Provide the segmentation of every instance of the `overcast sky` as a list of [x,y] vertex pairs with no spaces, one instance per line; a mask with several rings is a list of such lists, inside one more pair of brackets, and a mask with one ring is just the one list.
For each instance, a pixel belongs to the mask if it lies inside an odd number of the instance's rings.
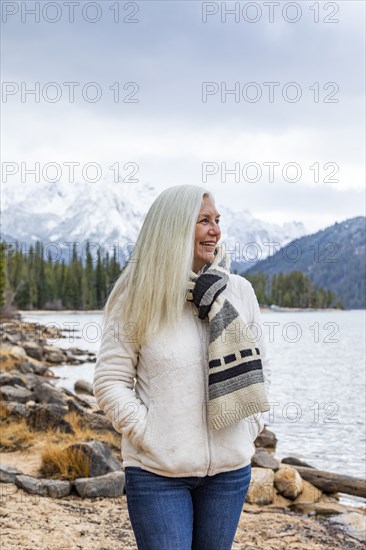
[[[159,191],[169,186],[183,183],[202,184],[212,190],[219,203],[235,210],[247,209],[256,217],[271,222],[301,221],[312,231],[353,216],[364,215],[364,94],[365,88],[364,29],[365,5],[363,1],[320,2],[225,2],[173,1],[122,2],[105,0],[97,2],[2,2],[2,92],[3,134],[2,161],[15,164],[19,169],[16,175],[7,174],[7,185],[17,185],[23,176],[23,186],[33,186],[34,175],[22,173],[39,161],[41,169],[48,163],[59,163],[64,181],[70,179],[70,168],[63,163],[75,162],[75,185],[83,176],[82,167],[87,163],[98,163],[105,178],[115,178],[118,162],[125,186],[149,183]],[[52,166],[46,174],[47,179],[54,177]],[[86,177],[93,177],[93,167]]]

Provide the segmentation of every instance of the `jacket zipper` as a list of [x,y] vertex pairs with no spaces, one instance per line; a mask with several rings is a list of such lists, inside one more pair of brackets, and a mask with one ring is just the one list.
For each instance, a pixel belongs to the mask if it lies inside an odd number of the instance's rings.
[[[207,439],[208,459],[207,475],[210,475],[210,472],[212,464],[211,457],[212,459],[212,448],[211,444],[212,440],[212,435],[208,423],[207,407],[208,403],[208,373],[204,370],[203,374],[204,378],[205,404],[206,408],[205,415],[205,419]],[[196,311],[194,311],[195,321],[196,319],[196,324],[199,335],[201,346],[202,356],[204,365],[207,365],[208,361],[206,354],[206,350],[205,346],[207,339],[208,333],[206,329],[206,326],[203,322],[200,327]]]

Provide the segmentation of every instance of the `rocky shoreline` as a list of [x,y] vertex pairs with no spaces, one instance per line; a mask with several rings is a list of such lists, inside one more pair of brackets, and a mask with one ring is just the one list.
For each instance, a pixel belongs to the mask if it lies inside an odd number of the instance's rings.
[[[76,383],[74,393],[56,386],[51,366],[62,364],[78,364],[95,361],[95,355],[76,348],[61,349],[48,342],[65,336],[57,328],[15,320],[3,321],[0,327],[1,351],[1,419],[0,474],[3,509],[3,548],[47,548],[111,549],[122,543],[122,548],[136,548],[127,512],[124,478],[120,454],[120,436],[96,405],[90,384],[81,380]],[[275,459],[276,436],[266,427],[255,442],[256,452],[252,459],[252,479],[233,548],[281,549],[362,548],[365,541],[365,510],[340,504],[335,481],[311,466],[290,457]],[[336,480],[344,492],[364,496],[366,483],[343,475],[342,480]],[[75,532],[75,539],[61,534],[60,529],[66,522]],[[50,531],[58,533],[56,542],[51,540]],[[108,529],[111,517],[115,518],[112,529]],[[106,534],[99,540],[100,531]]]

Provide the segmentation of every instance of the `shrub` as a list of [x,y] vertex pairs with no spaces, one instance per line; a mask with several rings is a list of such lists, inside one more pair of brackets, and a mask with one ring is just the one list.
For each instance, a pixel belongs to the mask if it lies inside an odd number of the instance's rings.
[[63,443],[50,443],[44,450],[41,456],[42,460],[42,464],[40,468],[40,474],[49,478],[73,480],[80,477],[89,477],[90,467],[90,460],[81,449],[77,449],[67,446]]

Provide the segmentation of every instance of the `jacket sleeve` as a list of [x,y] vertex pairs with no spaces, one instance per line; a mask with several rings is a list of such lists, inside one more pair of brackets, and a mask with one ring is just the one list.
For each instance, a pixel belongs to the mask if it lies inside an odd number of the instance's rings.
[[95,367],[93,383],[93,391],[98,405],[103,410],[115,429],[124,436],[128,437],[137,446],[143,437],[146,424],[147,408],[136,395],[134,389],[134,379],[137,373],[138,357],[138,346],[134,339],[132,323],[126,324],[121,320],[122,316],[115,313],[108,315],[105,312],[103,320],[101,343]]

